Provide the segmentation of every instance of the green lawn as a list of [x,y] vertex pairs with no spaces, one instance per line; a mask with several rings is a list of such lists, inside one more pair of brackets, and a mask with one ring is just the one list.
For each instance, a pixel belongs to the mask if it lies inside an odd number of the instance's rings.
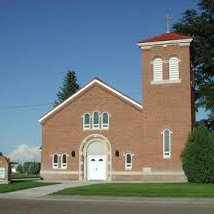
[[36,187],[40,187],[43,186],[57,184],[55,183],[49,183],[41,182],[25,181],[13,181],[12,183],[8,184],[0,184],[0,193],[10,192],[20,190],[32,188]]
[[65,189],[58,192],[52,194],[59,195],[80,195],[85,196],[89,195],[98,196],[122,196],[145,197],[214,197],[214,184],[202,184],[180,183],[155,183],[157,184],[149,183],[108,183],[104,184],[97,184],[79,187]]
[[12,173],[12,179],[18,179],[33,178],[40,178],[40,175],[38,174],[32,174],[18,173]]

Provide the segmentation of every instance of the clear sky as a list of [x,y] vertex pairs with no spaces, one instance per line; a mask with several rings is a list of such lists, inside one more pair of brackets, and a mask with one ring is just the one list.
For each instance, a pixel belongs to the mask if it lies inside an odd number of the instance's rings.
[[[177,1],[167,0],[152,0],[148,1],[142,0],[58,0],[0,0],[0,89],[1,93],[0,106],[0,151],[6,154],[11,152],[17,145],[26,144],[32,147],[41,145],[41,129],[38,119],[52,107],[50,104],[33,107],[11,108],[17,106],[43,104],[54,102],[59,87],[68,69],[72,69],[76,71],[79,82],[83,86],[96,76],[100,78],[112,86],[141,102],[141,70],[140,49],[135,45],[140,39],[165,32],[165,23],[164,18],[168,13],[173,19],[172,24],[178,21],[185,9],[195,7],[195,2],[191,0],[181,0]],[[204,117],[204,112],[198,114],[199,118]]]

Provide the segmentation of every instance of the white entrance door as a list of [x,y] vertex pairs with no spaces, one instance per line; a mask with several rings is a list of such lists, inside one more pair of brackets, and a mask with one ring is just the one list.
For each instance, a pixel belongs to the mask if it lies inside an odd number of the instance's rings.
[[90,180],[106,180],[106,156],[104,155],[89,155],[87,161],[87,179]]

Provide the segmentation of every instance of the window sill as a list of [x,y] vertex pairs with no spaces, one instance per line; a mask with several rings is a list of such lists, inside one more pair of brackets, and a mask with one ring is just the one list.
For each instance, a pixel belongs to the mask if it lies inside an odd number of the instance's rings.
[[150,84],[168,84],[181,83],[181,79],[177,79],[179,80],[166,80],[154,81],[150,81]]
[[68,168],[66,167],[61,167],[62,170],[66,170]]
[[131,171],[132,169],[132,167],[128,168],[125,168],[126,171]]
[[110,129],[108,128],[93,128],[89,129],[83,129],[83,131],[105,131]]
[[102,127],[101,130],[108,130],[110,128],[108,127]]
[[169,156],[164,156],[163,159],[171,159],[171,157]]

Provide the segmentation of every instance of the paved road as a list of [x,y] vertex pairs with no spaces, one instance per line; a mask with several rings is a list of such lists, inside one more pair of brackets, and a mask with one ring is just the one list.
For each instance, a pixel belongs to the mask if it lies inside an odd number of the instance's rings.
[[161,204],[133,204],[128,202],[124,204],[108,203],[91,203],[93,202],[88,203],[67,201],[59,201],[37,200],[31,200],[9,199],[0,199],[0,214],[99,214],[117,214],[121,213],[124,214],[145,214],[182,214],[210,214],[214,213],[214,205],[198,205],[184,204],[186,205],[178,204],[174,204],[176,205],[171,204],[167,205]]

